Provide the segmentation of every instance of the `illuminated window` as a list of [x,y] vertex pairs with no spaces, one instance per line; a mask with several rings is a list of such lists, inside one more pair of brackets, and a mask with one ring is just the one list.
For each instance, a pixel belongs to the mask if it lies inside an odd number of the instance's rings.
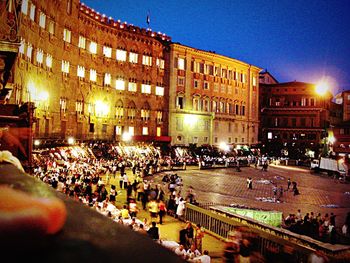
[[63,32],[63,40],[66,42],[71,43],[71,31],[65,28]]
[[220,70],[219,66],[214,66],[214,76],[220,76]]
[[185,69],[185,59],[183,58],[178,58],[178,69],[183,70]]
[[143,84],[141,86],[141,93],[150,94],[151,94],[151,85]]
[[48,23],[48,32],[53,35],[55,31],[55,25],[54,21],[50,20]]
[[95,82],[96,82],[97,78],[97,74],[96,70],[92,69],[90,69],[90,81]]
[[122,135],[122,126],[116,126],[115,131],[117,136],[118,135]]
[[79,39],[78,46],[79,48],[86,49],[86,38],[80,35],[79,34]]
[[201,64],[198,62],[194,61],[193,64],[193,72],[198,73],[200,73],[200,68]]
[[51,68],[52,68],[52,56],[49,54],[47,54],[46,59],[46,67]]
[[125,90],[125,81],[121,79],[117,79],[116,82],[116,89],[119,90]]
[[32,2],[30,9],[30,19],[33,21],[35,21],[35,11],[36,7]]
[[225,85],[221,85],[221,93],[226,93],[226,86]]
[[83,109],[83,102],[81,101],[76,101],[76,112],[80,114],[82,113]]
[[211,70],[211,65],[205,64],[204,67],[204,74],[211,75],[212,75]]
[[66,98],[60,98],[60,110],[64,112],[67,110],[67,102]]
[[104,78],[104,85],[106,86],[111,85],[111,74],[109,73],[105,73]]
[[37,63],[42,64],[43,62],[43,51],[41,49],[37,49],[36,58]]
[[117,106],[116,109],[116,118],[122,118],[124,115],[124,110],[123,106]]
[[178,75],[178,86],[184,86],[185,82],[185,78],[183,77],[179,77]]
[[232,94],[232,86],[228,86],[227,92],[228,94]]
[[164,87],[156,86],[156,95],[160,96],[164,96]]
[[150,116],[150,110],[146,109],[141,109],[141,119],[144,120],[149,120]]
[[138,54],[133,52],[130,52],[129,55],[129,62],[132,63],[137,63],[138,61]]
[[164,59],[157,58],[156,63],[157,67],[158,67],[162,69],[164,69],[165,62]]
[[85,76],[85,68],[82,66],[78,65],[77,68],[77,76],[81,78],[84,78]]
[[23,13],[27,15],[28,13],[28,0],[22,0],[21,11]]
[[157,111],[156,114],[156,118],[157,122],[162,122],[162,115],[163,117],[162,111]]
[[252,79],[252,85],[255,86],[257,85],[257,79],[258,78],[254,77]]
[[142,135],[148,135],[148,127],[143,127],[142,130]]
[[21,39],[21,42],[19,48],[19,53],[24,55],[25,51],[25,43],[24,39]]
[[227,69],[222,68],[221,71],[221,77],[226,78],[227,78]]
[[[142,63],[143,65],[152,66],[152,58],[151,56],[143,55],[142,59]],[[136,63],[138,62],[133,62]]]
[[93,41],[91,41],[89,47],[89,49],[90,53],[95,54],[97,53],[97,43]]
[[128,85],[128,91],[132,92],[136,92],[137,90],[137,83],[133,82],[129,82]]
[[129,132],[130,137],[131,136],[134,136],[134,127],[133,126],[129,126],[129,130],[128,128]]
[[69,73],[69,69],[70,63],[67,61],[62,60],[62,69],[61,67],[62,72],[69,74],[67,73]]
[[119,61],[126,61],[126,56],[127,52],[125,50],[117,49],[116,52],[116,59]]
[[32,45],[28,43],[27,50],[27,52],[26,52],[28,60],[31,61],[32,59],[32,54],[33,50]]
[[45,29],[46,23],[46,15],[42,12],[40,12],[39,25],[41,27]]
[[112,48],[111,47],[103,46],[103,53],[105,57],[111,58],[112,54]]
[[159,136],[157,137],[161,136],[161,127],[157,127],[157,135],[155,136]]

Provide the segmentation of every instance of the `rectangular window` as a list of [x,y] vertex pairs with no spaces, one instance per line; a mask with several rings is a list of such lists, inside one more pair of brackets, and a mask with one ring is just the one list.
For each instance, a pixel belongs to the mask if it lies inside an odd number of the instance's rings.
[[181,70],[185,70],[185,59],[183,58],[178,58],[178,63],[177,68]]
[[40,27],[45,29],[46,23],[46,15],[42,12],[40,12],[39,25]]
[[117,79],[116,82],[116,89],[119,90],[125,90],[125,81],[121,79]]
[[119,106],[117,106],[116,109],[116,118],[122,118],[124,116],[124,112],[123,107]]
[[157,67],[162,68],[160,69],[164,69],[165,63],[164,59],[157,58],[156,63]]
[[33,50],[32,45],[28,43],[27,50],[27,54],[26,52],[28,60],[31,61],[32,59],[32,54]]
[[67,102],[66,98],[60,98],[60,109],[63,113],[64,112],[67,110]]
[[141,93],[150,94],[151,94],[151,85],[143,84],[141,86]]
[[95,82],[96,82],[97,78],[97,74],[96,70],[92,69],[90,69],[90,81]]
[[89,52],[92,54],[97,54],[97,43],[93,41],[91,41],[89,47]]
[[77,76],[81,78],[84,78],[85,76],[85,68],[82,66],[78,65],[77,68]]
[[69,73],[69,69],[70,63],[67,61],[62,60],[62,69],[61,67],[62,72],[69,74],[67,73]]
[[227,94],[228,92],[228,94],[232,94],[232,86],[228,86]]
[[21,39],[21,42],[19,48],[19,53],[24,55],[25,51],[25,43],[24,39]]
[[193,85],[193,86],[195,89],[199,88],[199,81],[195,79]]
[[184,86],[185,78],[183,77],[178,77],[178,86]]
[[157,137],[161,136],[161,127],[157,127],[157,133],[156,131],[157,135],[155,136],[159,136]]
[[76,112],[80,114],[82,113],[83,109],[83,102],[81,101],[76,101]]
[[221,93],[226,93],[226,86],[225,85],[221,85]]
[[132,92],[136,92],[137,90],[137,83],[133,82],[129,82],[128,85],[128,91]]
[[138,63],[138,54],[133,52],[130,52],[129,55],[129,62],[132,63]]
[[209,90],[210,88],[210,83],[206,81],[204,81],[204,85],[203,86],[204,90]]
[[111,85],[111,74],[109,73],[105,73],[104,78],[104,85],[107,86]]
[[35,21],[35,11],[36,7],[32,2],[30,9],[30,19],[33,21]]
[[193,63],[193,72],[198,73],[200,73],[200,63],[195,61]]
[[142,130],[142,135],[148,135],[148,127],[143,127]]
[[43,51],[41,49],[37,49],[36,58],[36,60],[38,64],[42,64],[43,62]]
[[156,86],[156,95],[160,96],[164,96],[164,87]]
[[156,116],[157,123],[158,122],[162,122],[162,118],[163,114],[162,111],[157,111]]
[[63,40],[66,42],[71,43],[71,31],[65,28],[64,27],[63,36]]
[[46,67],[51,68],[52,68],[52,56],[49,54],[47,54],[46,59]]
[[28,14],[28,0],[22,0],[21,11],[23,13],[26,15]]
[[133,126],[129,126],[129,130],[128,128],[129,134],[130,136],[134,136],[135,132],[134,134],[134,127]]
[[78,46],[79,48],[86,49],[86,38],[80,35],[79,38]]
[[52,35],[54,35],[55,29],[55,25],[54,21],[50,20],[48,24],[48,32]]
[[245,106],[243,104],[242,109],[241,115],[244,116],[245,114]]
[[122,126],[117,126],[116,125],[115,130],[116,135],[122,135]]
[[106,124],[102,124],[102,133],[107,133],[107,129],[108,125]]
[[103,46],[103,53],[105,57],[111,58],[112,54],[112,48],[111,47]]
[[[142,60],[142,64],[148,66],[152,66],[152,58],[151,56],[143,55]],[[133,62],[136,63],[138,62]]]
[[252,79],[252,85],[255,86],[257,85],[257,79],[258,78],[254,77]]
[[119,61],[126,61],[126,57],[127,53],[125,50],[117,49],[116,52],[116,60]]

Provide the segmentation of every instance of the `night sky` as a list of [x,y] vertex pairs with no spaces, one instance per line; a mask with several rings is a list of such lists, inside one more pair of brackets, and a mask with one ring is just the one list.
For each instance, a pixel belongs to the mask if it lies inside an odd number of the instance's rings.
[[323,78],[331,85],[331,90],[334,95],[343,90],[350,90],[350,0],[238,0],[85,0],[84,3],[102,14],[140,27],[147,28],[146,17],[150,12],[150,27],[153,31],[165,33],[172,37],[172,41],[203,50],[208,50],[252,64],[269,71],[279,82],[302,81],[316,83]]

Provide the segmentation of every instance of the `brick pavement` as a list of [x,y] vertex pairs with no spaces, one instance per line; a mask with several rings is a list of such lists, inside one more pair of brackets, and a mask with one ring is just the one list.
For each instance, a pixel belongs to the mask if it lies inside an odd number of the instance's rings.
[[[341,227],[344,222],[346,214],[350,211],[350,194],[344,194],[350,191],[350,184],[346,183],[340,183],[327,176],[311,174],[309,170],[295,167],[275,166],[271,165],[267,172],[263,172],[259,169],[252,167],[243,167],[241,172],[237,172],[232,168],[200,170],[196,167],[190,167],[185,171],[180,170],[175,172],[183,179],[183,187],[179,188],[184,196],[189,186],[193,186],[197,195],[197,199],[200,203],[213,202],[223,204],[236,204],[245,205],[254,208],[260,208],[271,210],[282,211],[285,215],[289,213],[296,213],[300,207],[302,213],[311,212],[324,214],[333,212],[337,216],[336,221],[337,227]],[[300,191],[300,195],[294,196],[292,192],[284,192],[281,203],[265,202],[256,199],[260,197],[269,198],[273,197],[272,186],[269,182],[273,180],[279,186],[287,187],[287,179],[298,182],[298,187]],[[178,233],[180,229],[184,227],[184,223],[168,216],[165,219],[165,224],[160,226],[161,237],[166,240],[171,240],[178,241]],[[213,257],[213,262],[221,262],[221,254],[223,250],[224,243],[214,237],[207,235],[203,242],[204,249],[208,249]],[[160,183],[164,173],[173,173],[167,171],[162,173],[146,178],[154,183]],[[125,189],[117,197],[117,206],[122,207],[126,200],[125,195]],[[253,178],[253,190],[247,190],[246,180],[249,176]],[[139,219],[149,218],[148,211],[141,211],[138,216]],[[119,191],[119,176],[109,182],[116,185]],[[340,207],[322,207],[328,205],[336,205]],[[132,177],[131,171],[127,170],[130,179]]]

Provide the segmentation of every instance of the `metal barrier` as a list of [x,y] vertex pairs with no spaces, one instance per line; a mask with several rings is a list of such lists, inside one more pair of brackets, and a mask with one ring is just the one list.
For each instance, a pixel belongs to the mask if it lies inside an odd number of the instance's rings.
[[273,227],[255,220],[237,215],[230,217],[196,206],[190,204],[186,204],[185,220],[187,220],[195,224],[199,224],[210,234],[220,239],[224,240],[228,237],[228,233],[240,227],[248,227],[250,232],[258,236],[256,245],[263,256],[266,256],[272,246],[275,251],[283,251],[285,246],[293,248],[293,256],[296,262],[306,262],[309,255],[317,249],[321,251],[328,256],[331,262],[349,262],[350,256],[350,246],[340,245],[333,245],[315,240],[309,237],[297,234],[281,228]]

